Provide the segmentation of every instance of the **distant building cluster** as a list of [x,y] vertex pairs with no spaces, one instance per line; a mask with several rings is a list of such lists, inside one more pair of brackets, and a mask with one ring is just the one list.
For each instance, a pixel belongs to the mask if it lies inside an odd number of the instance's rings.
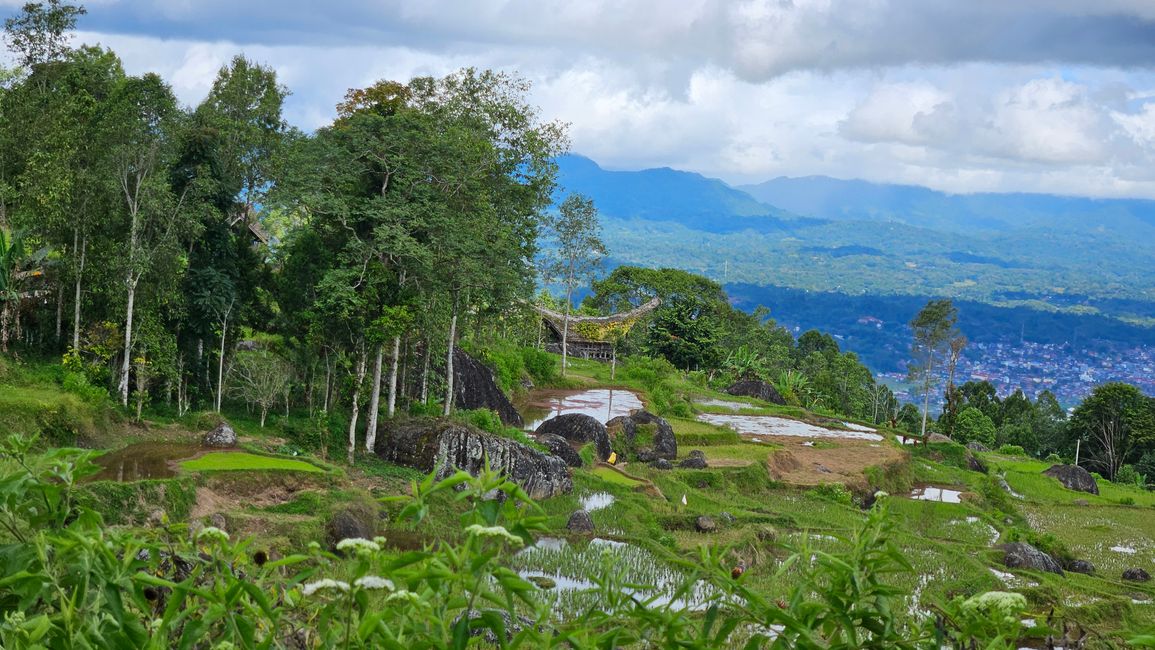
[[[1070,407],[1078,404],[1098,385],[1110,382],[1125,382],[1136,386],[1149,395],[1155,395],[1155,349],[1145,346],[1131,347],[1104,342],[1094,342],[1085,348],[1073,349],[1069,345],[1045,344],[1024,341],[1009,343],[971,343],[964,352],[957,367],[955,382],[960,384],[970,380],[991,382],[1001,397],[1020,389],[1034,400],[1043,390],[1050,390],[1064,406]],[[880,378],[900,382],[906,378],[902,373],[879,373]],[[916,401],[918,396],[901,389],[895,392],[899,400]],[[940,379],[945,382],[945,369]]]

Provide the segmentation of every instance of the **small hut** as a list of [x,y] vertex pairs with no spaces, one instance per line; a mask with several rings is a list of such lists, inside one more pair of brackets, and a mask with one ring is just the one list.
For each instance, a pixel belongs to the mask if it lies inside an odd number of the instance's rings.
[[[635,309],[607,316],[594,316],[570,315],[567,340],[568,356],[609,362],[615,359],[614,342],[624,336],[642,317],[649,314],[661,304],[660,299],[656,297]],[[566,318],[564,314],[535,304],[535,309],[541,316],[544,328],[548,331],[547,350],[558,354],[562,353],[562,338]]]

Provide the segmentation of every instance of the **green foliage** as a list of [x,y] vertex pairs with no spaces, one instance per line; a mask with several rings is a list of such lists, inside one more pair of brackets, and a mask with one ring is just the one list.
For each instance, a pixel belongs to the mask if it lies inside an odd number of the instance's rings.
[[955,432],[954,439],[963,444],[971,442],[978,442],[989,447],[995,445],[996,437],[996,431],[994,423],[986,415],[976,408],[967,406],[959,414],[955,426]]
[[1144,487],[1147,481],[1145,475],[1139,473],[1134,465],[1122,465],[1119,469],[1113,482],[1122,485],[1134,485],[1140,487]]
[[93,511],[101,513],[107,524],[144,526],[158,512],[163,513],[165,523],[185,521],[196,501],[196,485],[186,478],[127,481],[99,481],[83,483],[77,489],[77,501]]
[[813,495],[820,498],[844,505],[853,505],[853,493],[842,483],[832,482],[830,483],[824,483],[817,486],[809,491]]
[[509,439],[538,450],[546,450],[541,444],[529,437],[525,431],[513,427],[509,427],[504,424],[496,412],[489,409],[475,409],[473,410],[461,410],[455,411],[453,417],[460,421],[492,434]]
[[1023,447],[1016,445],[1006,444],[1001,446],[997,450],[997,452],[1004,455],[1017,456],[1027,456],[1027,454]]

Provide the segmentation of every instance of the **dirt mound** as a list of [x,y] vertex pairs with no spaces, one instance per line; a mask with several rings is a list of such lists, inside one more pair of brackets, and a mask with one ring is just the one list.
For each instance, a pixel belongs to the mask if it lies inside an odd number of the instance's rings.
[[864,473],[867,468],[902,461],[906,453],[889,444],[847,439],[839,440],[835,446],[824,445],[814,446],[806,444],[811,441],[780,438],[775,441],[784,447],[774,452],[768,460],[768,468],[772,477],[787,484],[805,486],[839,482],[852,486],[868,484]]

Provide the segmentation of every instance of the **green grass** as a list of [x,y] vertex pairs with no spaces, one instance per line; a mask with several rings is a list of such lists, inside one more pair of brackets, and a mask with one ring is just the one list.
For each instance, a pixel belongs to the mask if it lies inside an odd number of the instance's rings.
[[625,476],[614,470],[606,467],[598,467],[592,470],[592,473],[606,482],[632,488],[643,484],[626,476]]
[[732,429],[690,419],[671,417],[668,420],[674,430],[679,446],[701,446],[732,445],[740,443],[740,436]]
[[242,452],[212,452],[192,460],[181,462],[181,468],[191,471],[282,470],[321,473],[322,469],[306,461],[258,455]]

